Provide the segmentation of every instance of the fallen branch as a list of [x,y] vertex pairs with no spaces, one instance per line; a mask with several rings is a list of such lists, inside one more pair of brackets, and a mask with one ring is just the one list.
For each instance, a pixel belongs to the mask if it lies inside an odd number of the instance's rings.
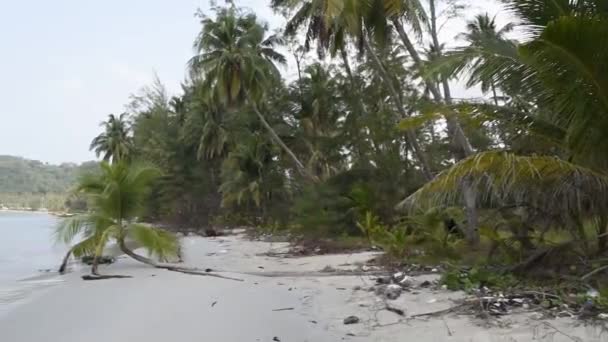
[[205,270],[194,268],[189,268],[169,266],[165,266],[161,264],[154,265],[154,267],[171,271],[176,272],[193,275],[213,277],[223,279],[244,282],[244,279],[230,277],[217,274],[209,272]]
[[358,277],[363,276],[376,276],[385,275],[388,273],[385,271],[342,271],[322,272],[318,271],[304,272],[279,271],[277,272],[234,272],[239,274],[264,277],[272,278],[279,277],[323,277],[346,276],[354,276]]
[[412,315],[410,318],[425,317],[437,316],[441,316],[452,312],[456,310],[461,308],[467,304],[471,304],[469,303],[463,303],[446,309],[430,312]]
[[405,314],[404,310],[397,308],[395,308],[387,304],[385,308],[385,310],[392,312],[400,316],[405,316]]
[[577,337],[572,336],[560,330],[551,324],[547,322],[542,322],[542,324],[552,329],[556,332],[569,339],[572,341],[577,342],[583,342],[583,340]]
[[453,334],[447,323],[447,322],[443,316],[442,319],[442,320],[447,331],[448,336],[453,336]]
[[291,311],[295,309],[292,307],[288,307],[290,308],[285,308],[271,310],[274,312],[285,311]]
[[608,269],[608,265],[604,265],[604,266],[598,268],[588,273],[581,277],[581,281],[584,281],[589,278],[596,274]]
[[96,280],[115,279],[119,279],[132,278],[132,276],[118,275],[84,275],[81,277],[83,280],[90,281]]

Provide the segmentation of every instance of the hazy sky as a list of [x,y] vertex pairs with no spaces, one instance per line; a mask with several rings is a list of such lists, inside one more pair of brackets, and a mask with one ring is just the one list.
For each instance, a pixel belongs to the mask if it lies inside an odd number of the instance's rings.
[[[108,0],[102,1],[60,0],[48,1],[44,0],[12,1],[0,1],[0,104],[0,154],[16,155],[53,163],[82,161],[94,159],[95,155],[87,150],[92,138],[99,133],[99,123],[110,113],[120,113],[132,93],[152,82],[155,72],[171,93],[177,92],[185,74],[185,64],[192,55],[191,43],[201,27],[194,15],[197,8],[208,9],[209,0]],[[274,27],[280,26],[282,21],[268,7],[269,0],[242,0],[236,2],[254,10]],[[456,34],[456,26],[445,29],[444,35],[451,38]],[[491,6],[490,14],[500,10],[497,6]],[[479,4],[468,13],[479,13]]]

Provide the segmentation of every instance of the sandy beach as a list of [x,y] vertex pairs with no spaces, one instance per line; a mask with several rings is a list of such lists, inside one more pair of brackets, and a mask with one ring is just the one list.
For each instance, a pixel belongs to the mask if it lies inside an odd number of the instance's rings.
[[[287,251],[287,244],[249,241],[239,235],[210,239],[189,236],[183,240],[186,265],[223,270],[227,276],[242,278],[243,282],[183,274],[149,267],[123,257],[115,264],[102,267],[102,273],[128,275],[134,278],[84,282],[80,277],[86,270],[79,270],[52,280],[54,285],[45,287],[0,318],[0,340],[10,342],[60,341],[65,342],[133,342],[137,341],[152,342],[171,341],[190,342],[213,341],[307,341],[311,342],[350,341],[529,341],[608,341],[608,334],[569,318],[547,321],[540,320],[535,314],[510,315],[490,323],[472,317],[449,315],[443,317],[409,318],[413,315],[448,308],[453,305],[452,300],[462,298],[462,293],[421,288],[405,293],[389,305],[403,309],[405,318],[385,309],[386,302],[367,290],[374,281],[373,276],[335,276],[317,273],[328,266],[338,270],[355,269],[372,257],[374,253],[367,253],[290,258],[271,256]],[[414,278],[415,283],[437,279],[437,275],[432,274]],[[343,319],[352,315],[359,317],[359,324],[345,325]]]

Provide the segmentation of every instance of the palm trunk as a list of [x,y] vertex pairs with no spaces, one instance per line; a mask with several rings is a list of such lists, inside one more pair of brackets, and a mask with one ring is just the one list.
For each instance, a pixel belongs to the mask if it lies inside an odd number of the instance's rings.
[[608,246],[608,218],[604,216],[602,216],[599,221],[598,224],[598,253],[599,255],[603,254],[606,250]]
[[478,214],[476,206],[476,199],[477,195],[476,190],[471,183],[471,179],[466,179],[463,188],[463,199],[464,199],[467,222],[465,231],[465,235],[466,239],[471,246],[479,246],[480,238],[478,228]]
[[255,102],[251,97],[248,91],[245,91],[247,99],[249,103],[258,117],[264,128],[265,128],[277,145],[288,155],[295,165],[299,173],[306,178],[314,183],[318,182],[318,178],[307,170],[303,163],[299,159],[291,149],[287,146],[270,125],[266,120],[263,115],[259,110]]
[[360,112],[364,114],[368,113],[367,109],[362,99],[362,95],[361,97],[355,84],[355,78],[352,71],[346,49],[344,47],[340,49],[340,53],[343,64],[349,80],[350,85],[351,95],[355,97],[356,104],[353,106],[356,106],[355,110]]
[[231,280],[240,281],[244,281],[241,279],[228,277],[212,273],[211,269],[204,270],[196,268],[190,268],[179,265],[164,263],[159,263],[152,259],[143,256],[136,253],[127,247],[125,243],[124,239],[120,239],[118,242],[120,248],[123,253],[137,261],[151,266],[157,268],[177,272],[194,275],[207,276]]
[[91,273],[93,275],[99,275],[98,270],[99,260],[99,256],[96,254],[95,253],[92,264]]
[[350,65],[347,52],[345,48],[344,47],[340,49],[340,53],[344,66],[346,72],[350,82],[354,87],[354,77]]
[[[464,199],[467,216],[467,239],[470,244],[474,246],[478,245],[479,241],[479,236],[477,230],[478,217],[476,205],[476,190],[465,185],[465,192]],[[458,156],[459,159],[472,155],[474,151],[460,124],[455,116],[451,113],[447,113],[445,116],[449,136],[454,143],[461,151]],[[421,57],[406,32],[398,18],[393,18],[392,22],[397,31],[399,36],[412,59],[416,68],[422,71],[423,63]],[[436,85],[431,80],[425,80],[426,85],[436,101],[451,104],[451,94],[447,80],[443,79],[443,85],[446,98],[444,99]],[[430,0],[432,21],[431,24],[431,32],[434,44],[439,48],[436,26],[436,18],[435,13],[434,0]]]
[[58,273],[63,274],[65,273],[69,259],[73,252],[73,248],[70,248],[70,249],[66,254],[58,270]]
[[496,87],[493,80],[491,80],[491,88],[493,96],[493,98],[495,106],[499,106],[497,92]]
[[[363,43],[366,50],[374,62],[378,70],[385,82],[385,84],[391,94],[391,96],[396,107],[402,118],[406,118],[410,116],[405,111],[401,98],[394,86],[393,81],[390,77],[379,58],[371,46],[365,34],[363,37]],[[421,165],[424,176],[430,181],[433,177],[431,168],[425,153],[418,143],[416,134],[413,129],[408,129],[406,132],[408,142],[412,148],[417,158]]]

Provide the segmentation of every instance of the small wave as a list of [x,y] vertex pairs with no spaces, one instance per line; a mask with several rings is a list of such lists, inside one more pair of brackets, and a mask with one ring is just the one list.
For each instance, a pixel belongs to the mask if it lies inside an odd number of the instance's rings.
[[0,284],[0,316],[4,314],[14,307],[30,298],[36,291],[57,285],[64,282],[64,280],[57,276],[50,277],[48,276],[39,276],[9,283]]

